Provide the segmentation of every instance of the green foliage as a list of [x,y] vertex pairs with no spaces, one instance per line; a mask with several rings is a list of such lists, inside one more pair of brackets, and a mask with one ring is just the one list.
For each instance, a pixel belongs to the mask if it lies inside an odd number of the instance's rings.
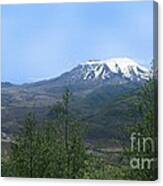
[[37,123],[33,114],[29,114],[25,122],[24,128],[23,130],[13,143],[12,147],[12,151],[8,159],[2,161],[2,176],[29,177],[37,177],[60,178],[101,178],[101,173],[94,172],[101,169],[99,163],[98,158],[94,158],[92,155],[88,154],[83,139],[84,132],[79,123],[71,117],[69,110],[69,105],[71,94],[69,90],[67,90],[63,96],[63,100],[55,105],[52,109],[56,118],[52,121],[45,121],[39,128]]
[[[29,114],[25,122],[25,128],[21,133],[15,140],[12,144],[12,152],[10,156],[10,159],[2,163],[2,176],[5,169],[6,170],[7,170],[7,176],[13,176],[11,175],[18,176],[22,176],[22,177],[27,175],[31,177],[33,176],[35,163],[36,163],[35,158],[38,144],[35,142],[37,142],[36,138],[37,134],[36,127],[36,122],[34,116],[35,115]],[[3,167],[5,167],[4,171],[3,168]],[[25,170],[24,168],[25,166]]]
[[145,84],[143,88],[139,93],[138,97],[138,101],[136,103],[137,107],[136,107],[139,114],[137,117],[137,125],[133,127],[129,130],[130,134],[134,133],[138,134],[139,140],[147,139],[151,138],[153,142],[149,141],[143,145],[140,140],[139,149],[140,148],[138,151],[138,144],[139,142],[136,142],[136,143],[133,150],[129,149],[125,152],[125,156],[126,154],[128,158],[130,161],[132,157],[137,158],[140,160],[144,159],[142,158],[154,159],[154,162],[151,163],[151,167],[149,169],[145,163],[145,167],[136,169],[130,168],[127,172],[126,177],[127,179],[148,180],[155,180],[157,177],[157,83],[156,85],[157,81],[156,79],[151,79],[150,81]]
[[[85,131],[82,123],[75,119],[71,112],[72,111],[71,104],[72,96],[71,92],[67,89],[64,94],[61,101],[56,103],[51,109],[54,119],[49,121],[47,120],[40,124],[36,120],[33,114],[29,114],[25,122],[24,128],[18,137],[16,137],[12,144],[12,150],[9,157],[2,160],[2,176],[29,177],[63,178],[106,179],[155,180],[157,172],[157,167],[152,167],[152,169],[147,169],[143,170],[137,169],[132,169],[126,162],[122,164],[120,161],[118,165],[111,165],[104,156],[99,156],[92,152],[90,148],[84,143]],[[150,137],[156,141],[157,133],[156,109],[155,104],[155,91],[157,87],[154,87],[154,80],[150,80],[139,93],[139,95],[128,101],[128,96],[122,99],[116,100],[117,104],[116,109],[115,119],[121,111],[122,107],[118,109],[119,105],[123,105],[124,101],[131,102],[135,102],[137,111],[136,120],[137,118],[137,124],[130,128],[130,134],[133,132],[140,133],[145,137]],[[137,152],[136,148],[131,152],[128,148],[122,156],[126,157],[129,159],[133,157],[156,157],[157,153],[157,143],[154,152],[151,151],[150,145],[146,147],[145,153]],[[115,111],[111,105],[101,113],[107,117],[107,123],[112,119],[108,117],[108,108],[113,109],[109,111],[109,113]],[[124,112],[128,114],[123,117],[128,117],[129,114],[125,109],[127,104],[124,104]],[[107,133],[109,128],[104,128]],[[109,131],[113,130],[110,126]],[[98,118],[98,114],[95,118]],[[104,121],[106,117],[103,118]],[[96,138],[97,134],[95,134]]]

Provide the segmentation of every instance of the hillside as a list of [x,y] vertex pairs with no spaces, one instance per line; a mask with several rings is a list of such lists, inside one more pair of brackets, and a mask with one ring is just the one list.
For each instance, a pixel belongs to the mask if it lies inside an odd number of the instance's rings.
[[34,112],[39,120],[40,122],[45,119],[50,119],[54,116],[50,112],[50,108],[58,101],[61,99],[66,88],[69,88],[73,94],[72,98],[71,107],[72,114],[79,120],[83,122],[88,129],[87,139],[91,140],[110,139],[120,139],[123,128],[134,123],[134,118],[133,116],[136,112],[134,102],[138,91],[144,83],[145,81],[149,79],[150,75],[149,71],[144,67],[136,63],[134,60],[126,58],[115,58],[113,59],[105,60],[101,61],[97,60],[90,60],[84,63],[79,64],[78,66],[56,78],[48,80],[20,85],[16,85],[9,83],[2,82],[2,132],[3,132],[10,136],[18,132],[18,129],[21,128],[23,122],[28,112]]

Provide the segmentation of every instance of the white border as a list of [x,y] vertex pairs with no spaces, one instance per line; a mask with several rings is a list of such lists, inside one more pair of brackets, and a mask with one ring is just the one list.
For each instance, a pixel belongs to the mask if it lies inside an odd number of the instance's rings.
[[[84,185],[89,186],[93,184],[93,185],[98,186],[108,186],[109,184],[114,186],[123,185],[125,186],[128,185],[136,186],[140,184],[141,185],[147,186],[154,185],[163,185],[163,159],[162,161],[163,153],[163,102],[163,72],[163,52],[162,48],[163,38],[161,37],[161,33],[163,33],[163,27],[161,23],[161,20],[163,20],[163,0],[156,0],[159,4],[159,178],[158,180],[153,182],[131,181],[115,181],[107,180],[109,181],[91,180],[68,180],[60,179],[62,180],[56,179],[31,179],[23,178],[25,179],[17,178],[0,178],[0,185],[5,186],[10,186],[8,185],[17,186],[25,186],[32,185],[41,186],[47,184],[45,185],[65,186],[63,185],[71,186]],[[128,1],[126,0],[97,0],[99,1],[91,0],[40,0],[0,0],[0,4],[4,4],[33,3],[49,3],[56,2],[54,3],[69,2],[106,2],[113,1],[111,2],[118,1]],[[137,0],[135,1],[139,1],[141,0]]]

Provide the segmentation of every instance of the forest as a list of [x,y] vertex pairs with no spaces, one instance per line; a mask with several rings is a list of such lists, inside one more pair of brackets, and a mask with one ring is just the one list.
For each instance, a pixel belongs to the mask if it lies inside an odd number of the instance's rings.
[[[151,79],[138,91],[135,103],[135,108],[137,113],[136,117],[135,124],[125,128],[125,139],[127,139],[127,143],[124,143],[123,140],[119,142],[122,148],[120,151],[115,152],[105,151],[102,153],[96,149],[94,150],[90,144],[86,142],[87,128],[80,120],[72,115],[69,106],[73,97],[73,93],[68,89],[65,90],[61,101],[59,101],[50,109],[51,113],[54,117],[47,119],[47,118],[40,123],[34,113],[28,113],[25,119],[23,127],[12,141],[11,148],[8,156],[2,157],[2,169],[1,173],[3,177],[21,177],[44,178],[54,178],[77,179],[118,179],[129,180],[127,179],[136,180],[153,180],[157,179],[157,100],[157,82],[155,79]],[[130,140],[133,133],[138,134],[138,138],[151,138],[154,143],[152,147],[150,143],[146,143],[146,147],[143,151],[141,146],[138,150],[135,144],[132,149]],[[114,163],[110,161],[110,157],[115,157]],[[133,163],[134,167],[131,166],[131,160],[135,159]],[[142,159],[144,164],[141,167]],[[152,158],[153,161],[147,161]]]

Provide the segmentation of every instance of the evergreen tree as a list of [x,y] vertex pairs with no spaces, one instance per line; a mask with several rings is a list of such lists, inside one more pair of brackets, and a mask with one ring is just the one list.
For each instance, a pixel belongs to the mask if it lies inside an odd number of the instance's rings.
[[[15,140],[12,144],[12,149],[9,160],[8,159],[6,163],[5,160],[2,165],[6,168],[4,170],[6,170],[7,176],[12,176],[29,177],[33,177],[35,176],[35,172],[34,168],[36,163],[37,163],[36,158],[36,154],[38,145],[36,139],[37,134],[36,129],[36,121],[33,114],[30,113],[25,121],[25,125],[23,130],[22,130],[20,134]],[[5,173],[6,172],[2,171],[2,175],[5,174]]]
[[[137,112],[139,113],[136,126],[131,128],[130,130],[130,134],[135,133],[136,138],[134,146],[131,148],[125,153],[129,159],[130,162],[132,158],[137,158],[139,161],[139,168],[130,168],[126,173],[125,178],[128,179],[149,180],[155,180],[157,177],[157,79],[153,78],[148,81],[144,86],[142,90],[140,91],[138,96],[138,100],[136,104]],[[143,140],[147,142],[143,143]],[[140,140],[139,142],[137,141]]]
[[29,114],[25,122],[24,128],[23,130],[13,143],[12,150],[9,159],[2,162],[2,176],[29,177],[36,177],[59,178],[84,178],[93,177],[94,174],[93,171],[96,164],[95,158],[88,154],[84,143],[83,136],[84,132],[80,124],[77,120],[73,118],[70,112],[70,104],[71,93],[69,90],[65,90],[62,101],[57,103],[52,110],[55,116],[55,119],[50,121],[45,121],[38,127],[37,123],[33,114]]

